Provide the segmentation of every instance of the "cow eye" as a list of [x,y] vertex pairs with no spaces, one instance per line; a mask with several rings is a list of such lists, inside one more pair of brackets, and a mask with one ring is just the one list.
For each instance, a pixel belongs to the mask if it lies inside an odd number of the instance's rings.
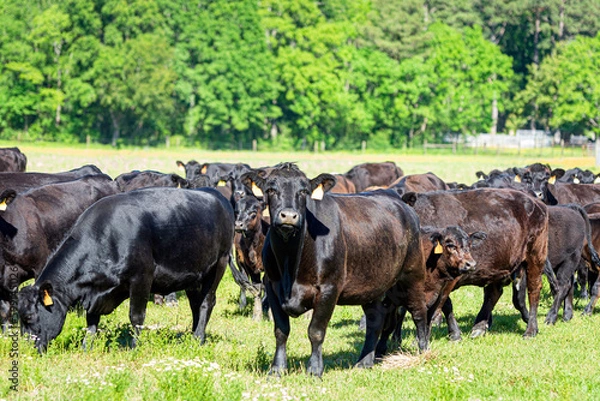
[[266,191],[266,194],[269,195],[273,195],[277,192],[272,188],[268,188]]
[[302,190],[298,191],[299,195],[303,196],[307,196],[308,194],[308,190],[304,189],[300,189]]
[[446,248],[450,251],[452,251],[456,250],[456,246],[453,244],[446,244]]

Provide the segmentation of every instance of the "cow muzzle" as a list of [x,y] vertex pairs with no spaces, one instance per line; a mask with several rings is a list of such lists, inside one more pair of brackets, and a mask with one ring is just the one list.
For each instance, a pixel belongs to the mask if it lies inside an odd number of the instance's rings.
[[462,274],[468,273],[474,271],[476,267],[476,261],[472,259],[470,260],[466,260],[463,265],[459,268],[459,272]]
[[295,235],[299,228],[300,219],[300,215],[297,211],[287,208],[289,209],[284,209],[279,212],[273,222],[273,225],[278,232],[287,239],[291,235]]

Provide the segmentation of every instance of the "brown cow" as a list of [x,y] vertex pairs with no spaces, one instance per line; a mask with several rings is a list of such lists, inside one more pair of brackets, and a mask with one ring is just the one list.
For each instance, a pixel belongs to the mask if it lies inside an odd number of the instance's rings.
[[432,172],[429,172],[424,174],[416,174],[403,176],[390,185],[389,188],[395,190],[401,195],[408,192],[414,192],[419,193],[443,190],[448,190],[449,188],[446,183]]
[[[253,313],[253,319],[257,321],[262,320],[263,312],[262,297],[264,293],[264,287],[262,283],[261,275],[264,271],[262,259],[262,251],[266,234],[269,228],[269,223],[263,220],[263,214],[264,204],[252,195],[246,195],[238,200],[235,205],[235,227],[234,244],[236,260],[238,267],[242,268],[251,281],[251,285],[256,289]],[[245,303],[245,287],[242,286],[242,292],[240,304]]]
[[[493,189],[483,188],[457,192],[441,191],[422,194],[408,193],[403,196],[404,200],[413,207],[419,216],[421,224],[441,228],[452,225],[458,225],[468,232],[481,231],[487,233],[487,241],[472,252],[478,266],[473,272],[463,275],[445,289],[445,297],[449,295],[450,291],[464,285],[475,285],[484,287],[484,303],[476,319],[471,336],[476,337],[486,333],[492,322],[492,311],[503,291],[503,287],[509,283],[511,275],[526,263],[527,286],[530,309],[530,316],[524,336],[529,337],[535,336],[538,332],[537,313],[542,282],[541,277],[547,257],[548,227],[548,219],[547,208],[543,203],[524,193],[509,189]],[[451,338],[460,338],[460,332],[451,334]],[[521,311],[522,317],[526,318],[526,311]]]
[[582,206],[591,203],[600,202],[600,184],[586,184],[586,185],[556,182],[555,184],[547,184],[544,189],[542,199],[546,204],[551,205],[573,203]]
[[355,193],[357,192],[354,183],[343,174],[335,174],[336,182],[335,186],[328,192],[333,193],[343,193],[341,194]]
[[402,169],[396,166],[395,162],[384,162],[380,163],[365,163],[354,166],[348,172],[344,174],[346,178],[353,182],[355,186],[356,192],[363,192],[367,187],[374,186],[388,186],[397,179],[404,175]]

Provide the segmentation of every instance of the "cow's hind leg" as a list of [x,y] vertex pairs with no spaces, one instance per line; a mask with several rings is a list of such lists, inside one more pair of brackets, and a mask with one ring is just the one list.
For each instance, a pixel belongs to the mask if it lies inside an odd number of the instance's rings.
[[203,279],[202,287],[199,289],[186,290],[192,311],[193,319],[192,329],[195,337],[199,338],[201,344],[205,343],[205,335],[206,327],[216,303],[216,289],[226,269],[229,258],[229,254],[220,257],[216,264]]
[[[384,324],[389,308],[386,308],[381,301],[375,301],[362,306],[366,319],[366,326],[365,341],[362,350],[355,367],[364,368],[372,367],[374,365],[375,355],[375,349],[378,341],[381,335]],[[389,313],[395,313],[392,309]]]
[[586,307],[584,308],[583,315],[591,315],[600,294],[600,275],[595,272],[589,271],[589,278],[593,279],[595,276],[595,281],[591,288],[590,293],[591,293],[590,300]]
[[86,316],[87,328],[85,336],[83,342],[83,348],[86,352],[92,349],[100,318],[100,314],[87,313]]
[[453,305],[451,299],[447,297],[447,299],[442,306],[442,312],[447,322],[448,328],[448,337],[450,341],[462,341],[461,332],[459,326],[453,311]]

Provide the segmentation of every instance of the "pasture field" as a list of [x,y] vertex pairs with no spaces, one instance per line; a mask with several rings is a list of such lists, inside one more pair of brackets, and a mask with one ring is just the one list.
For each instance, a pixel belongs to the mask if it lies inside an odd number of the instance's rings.
[[[85,353],[81,346],[85,325],[85,316],[70,312],[62,332],[50,346],[46,355],[40,356],[26,340],[18,341],[18,357],[9,357],[14,344],[8,335],[0,335],[0,399],[49,400],[286,400],[600,400],[600,376],[597,364],[600,359],[600,345],[596,343],[600,326],[600,310],[590,317],[580,316],[586,302],[577,302],[574,319],[569,322],[558,321],[555,326],[546,326],[543,321],[552,301],[547,284],[543,288],[539,319],[540,333],[533,339],[522,339],[525,325],[512,305],[508,287],[496,307],[492,330],[483,338],[469,339],[468,334],[483,299],[482,289],[464,286],[453,294],[455,310],[463,335],[462,342],[448,342],[445,324],[433,329],[430,352],[418,354],[414,339],[414,325],[410,319],[406,322],[402,349],[371,369],[364,370],[351,368],[361,349],[364,334],[357,326],[363,311],[358,307],[336,307],[324,344],[325,371],[322,379],[307,376],[304,371],[311,350],[307,335],[308,320],[303,317],[293,319],[288,346],[289,373],[280,379],[266,375],[273,356],[275,344],[272,322],[252,322],[252,302],[241,312],[237,305],[238,289],[228,271],[217,292],[217,303],[207,328],[207,342],[201,347],[191,334],[191,313],[184,294],[180,294],[178,307],[148,305],[147,317],[139,346],[131,351],[126,345],[130,339],[127,301],[112,314],[102,317],[93,349]],[[92,162],[112,176],[135,169],[150,169],[176,173],[175,161],[244,161],[255,167],[293,160],[311,177],[321,172],[343,172],[360,162],[394,160],[407,174],[432,171],[445,180],[472,183],[475,179],[475,171],[525,165],[537,161],[548,162],[553,167],[581,167],[597,170],[591,157],[557,157],[535,154],[517,156],[428,154],[406,153],[373,154],[349,153],[294,153],[208,152],[189,149],[120,149],[18,144],[28,158],[28,171],[57,172]],[[11,391],[9,377],[14,361],[18,363],[18,392]],[[0,143],[1,147],[15,143]]]

